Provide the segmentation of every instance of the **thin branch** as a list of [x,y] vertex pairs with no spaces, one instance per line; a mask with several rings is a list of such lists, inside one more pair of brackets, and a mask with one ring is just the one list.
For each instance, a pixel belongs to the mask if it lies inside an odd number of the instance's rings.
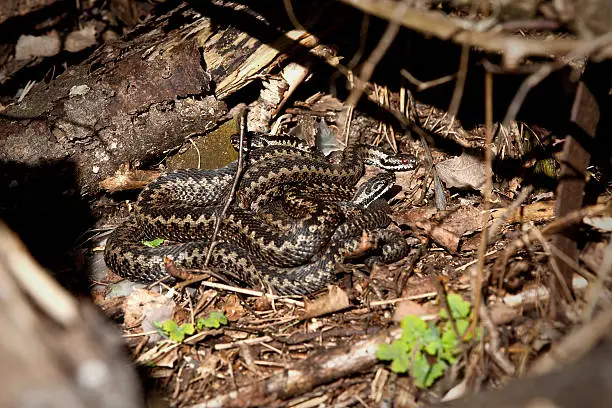
[[564,61],[558,61],[544,65],[539,69],[524,80],[509,106],[501,126],[508,128],[510,122],[514,120],[529,92],[549,75],[556,70],[560,69],[570,61],[586,57],[592,55],[596,52],[612,45],[612,32],[611,32],[587,42],[583,42],[570,53]]
[[[371,77],[377,65],[385,54],[395,38],[401,25],[393,19],[389,23],[385,31],[378,44],[364,63],[363,66],[360,77],[360,81],[356,81],[355,86],[347,99],[347,105],[355,107],[365,88],[365,83],[367,83]],[[396,8],[399,17],[401,17],[402,13],[408,9],[407,5],[403,2],[399,2]]]
[[215,228],[212,236],[210,240],[210,246],[205,261],[204,266],[208,265],[214,249],[221,224],[229,208],[233,201],[243,169],[244,161],[244,143],[247,125],[246,126],[247,109],[243,109],[241,117],[239,143],[239,151],[238,164],[232,187],[221,213],[219,214],[215,224]]
[[459,69],[457,73],[457,78],[455,86],[449,107],[448,112],[451,117],[451,123],[449,126],[450,129],[454,120],[457,115],[462,97],[467,76],[469,57],[469,47],[464,44],[462,48],[460,58]]
[[473,318],[470,330],[471,333],[476,333],[482,296],[482,289],[484,273],[486,247],[487,249],[488,230],[487,226],[488,220],[488,211],[491,203],[492,183],[492,166],[493,160],[492,145],[493,111],[493,82],[492,73],[486,71],[485,76],[485,124],[486,128],[485,137],[485,180],[482,217],[482,230],[480,243],[478,253],[478,265],[475,285],[473,290],[474,294],[473,314]]
[[408,71],[402,68],[399,73],[411,83],[417,87],[417,91],[421,91],[441,85],[451,81],[456,77],[456,74],[447,75],[433,80],[424,82],[419,80],[415,77]]
[[283,0],[283,3],[289,19],[295,28],[301,31],[306,32],[307,32],[306,28],[304,28],[297,18],[295,14],[293,9],[291,0]]
[[[564,38],[549,40],[530,39],[501,33],[483,32],[470,28],[476,26],[472,22],[459,18],[448,17],[438,12],[409,9],[399,13],[401,4],[393,0],[341,0],[341,1],[365,12],[390,21],[400,22],[403,26],[430,36],[434,36],[444,40],[451,40],[459,44],[463,44],[490,52],[501,53],[504,57],[504,66],[511,68],[516,67],[522,59],[531,56],[559,56],[566,55],[581,47],[590,44],[590,41]],[[599,50],[598,57],[604,58],[612,56],[612,47]]]

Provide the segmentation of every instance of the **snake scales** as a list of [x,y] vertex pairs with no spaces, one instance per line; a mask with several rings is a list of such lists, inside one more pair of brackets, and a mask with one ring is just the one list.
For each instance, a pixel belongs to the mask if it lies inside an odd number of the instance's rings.
[[[384,229],[389,222],[385,207],[370,194],[368,188],[381,195],[377,185],[396,179],[387,173],[366,185],[359,193],[363,197],[355,198],[354,187],[364,173],[364,163],[397,172],[416,168],[416,158],[405,154],[391,154],[374,146],[356,145],[346,148],[338,159],[327,158],[295,140],[270,137],[256,137],[255,150],[250,151],[236,194],[236,201],[221,221],[221,228],[208,266],[231,278],[255,286],[263,286],[280,294],[307,294],[322,288],[333,279],[336,264],[363,248],[362,231],[367,231],[367,245],[379,249],[380,255],[368,261],[390,262],[405,256],[407,246],[402,237]],[[150,184],[139,195],[133,216],[113,232],[107,241],[105,259],[108,266],[120,276],[141,281],[155,281],[167,275],[164,258],[172,259],[178,267],[194,269],[203,267],[213,229],[236,174],[237,162],[216,170],[185,169],[166,173]],[[154,248],[148,247],[141,242],[161,238],[171,243]]]

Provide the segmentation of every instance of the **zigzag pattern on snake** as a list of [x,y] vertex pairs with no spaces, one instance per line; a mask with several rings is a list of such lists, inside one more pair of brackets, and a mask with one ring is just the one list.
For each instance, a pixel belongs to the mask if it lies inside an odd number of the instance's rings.
[[[369,245],[383,253],[377,260],[389,262],[405,255],[406,243],[401,237],[382,229],[390,222],[385,210],[378,204],[366,209],[362,203],[351,203],[353,188],[363,173],[365,163],[371,163],[383,168],[407,171],[416,167],[416,159],[408,155],[392,155],[374,146],[356,145],[344,150],[340,161],[333,162],[321,155],[303,148],[281,144],[266,144],[251,152],[237,191],[237,201],[222,221],[220,232],[209,267],[247,284],[266,287],[280,294],[306,294],[320,289],[333,279],[335,265],[363,246],[361,231],[366,230]],[[195,269],[202,266],[208,249],[209,240],[222,204],[228,194],[237,166],[235,162],[217,170],[181,170],[167,173],[146,187],[138,198],[134,216],[115,230],[108,240],[104,258],[111,269],[123,277],[144,281],[153,281],[165,276],[164,257],[172,259],[177,266]],[[143,246],[142,241],[163,238],[174,243],[154,248]],[[333,197],[333,201],[318,199],[317,195]],[[285,219],[278,214],[289,214]]]

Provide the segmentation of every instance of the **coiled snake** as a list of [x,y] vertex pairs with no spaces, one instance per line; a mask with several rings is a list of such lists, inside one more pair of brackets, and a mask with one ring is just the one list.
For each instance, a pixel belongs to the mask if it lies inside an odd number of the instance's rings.
[[[295,143],[295,138],[286,142],[260,137],[259,148],[249,152],[247,163],[236,192],[236,201],[221,221],[220,231],[208,267],[233,279],[255,286],[263,286],[279,294],[307,294],[321,289],[334,278],[336,264],[363,247],[362,231],[367,231],[368,244],[382,253],[379,257],[369,259],[388,263],[405,256],[407,246],[402,237],[384,229],[390,221],[383,206],[378,200],[370,204],[373,198],[368,189],[378,194],[383,190],[377,187],[396,179],[388,173],[371,182],[359,191],[360,198],[355,199],[354,187],[364,173],[364,164],[371,164],[387,170],[398,171],[413,170],[416,166],[416,158],[405,154],[391,154],[374,146],[356,145],[345,148],[339,160],[332,160]],[[218,170],[201,170],[191,169],[168,172],[147,186],[138,197],[134,215],[110,235],[105,250],[105,261],[110,268],[122,277],[148,282],[157,280],[167,275],[163,258],[168,257],[178,267],[196,269],[203,266],[214,226],[232,184],[238,163],[234,162]],[[170,244],[152,248],[141,243],[158,238],[166,239]]]

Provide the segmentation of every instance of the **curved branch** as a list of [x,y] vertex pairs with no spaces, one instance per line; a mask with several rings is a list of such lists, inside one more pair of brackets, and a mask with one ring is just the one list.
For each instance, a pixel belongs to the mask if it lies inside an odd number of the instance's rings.
[[[402,13],[397,13],[397,9],[402,3],[390,0],[341,0],[341,1],[365,12],[381,18],[399,23],[407,28],[445,40],[450,40],[459,44],[480,48],[486,51],[499,53],[503,54],[505,67],[510,69],[516,67],[523,58],[530,56],[558,56],[565,55],[583,46],[590,41],[562,38],[549,40],[529,39],[501,33],[483,32],[468,28],[469,26],[464,19],[448,17],[436,12],[409,9]],[[612,45],[600,50],[597,57],[602,58],[612,57]]]

